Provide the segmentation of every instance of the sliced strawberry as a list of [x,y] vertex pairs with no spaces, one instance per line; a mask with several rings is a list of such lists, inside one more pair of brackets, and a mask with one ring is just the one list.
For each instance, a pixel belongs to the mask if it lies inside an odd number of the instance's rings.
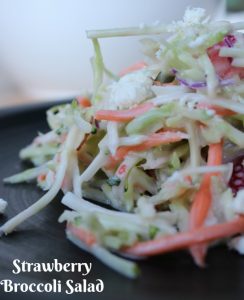
[[219,54],[220,49],[223,45],[223,42],[222,42],[213,46],[207,50],[208,55],[210,59],[214,65],[215,69],[217,73],[220,78],[224,79],[227,73],[230,71],[231,67],[231,59],[227,57],[220,57]]
[[206,50],[210,59],[214,65],[216,72],[221,79],[225,79],[233,77],[234,75],[238,75],[240,78],[244,78],[244,68],[237,67],[233,67],[231,64],[232,62],[232,58],[230,57],[221,57],[219,56],[219,52],[221,47],[226,47],[229,45],[225,43],[227,38],[229,43],[233,45],[234,44],[236,40],[234,36],[229,35],[222,41],[220,43],[216,44]]
[[244,155],[243,155],[236,157],[233,161],[233,172],[229,182],[229,186],[230,186],[234,194],[235,195],[236,195],[238,191],[244,188]]

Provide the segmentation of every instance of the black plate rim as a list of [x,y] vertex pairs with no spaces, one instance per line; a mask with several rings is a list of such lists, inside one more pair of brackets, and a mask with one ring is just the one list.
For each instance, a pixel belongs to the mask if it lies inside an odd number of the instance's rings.
[[55,100],[49,101],[33,102],[24,104],[20,104],[15,106],[8,106],[0,108],[0,118],[10,117],[12,115],[16,115],[31,112],[35,112],[39,110],[42,110],[50,108],[50,107],[58,105],[67,103],[71,101],[71,99],[67,99],[65,100]]

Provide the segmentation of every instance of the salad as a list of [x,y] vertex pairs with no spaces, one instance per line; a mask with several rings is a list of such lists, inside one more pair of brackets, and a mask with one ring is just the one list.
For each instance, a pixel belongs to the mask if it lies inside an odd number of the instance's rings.
[[[47,110],[47,119],[50,129],[48,133],[38,135],[30,145],[20,151],[20,159],[32,161],[33,168],[4,179],[6,183],[14,184],[34,180],[46,193],[32,205],[2,225],[0,229],[3,234],[9,234],[23,222],[47,206],[62,189],[64,195],[61,202],[68,207],[59,218],[59,222],[67,222],[66,233],[68,239],[82,249],[89,252],[113,269],[130,278],[134,278],[139,274],[135,260],[182,249],[188,250],[199,267],[204,266],[208,248],[222,242],[244,254],[244,148],[244,36],[241,31],[244,27],[244,22],[211,21],[202,8],[188,8],[182,20],[168,25],[157,23],[137,27],[94,31],[88,31],[87,35],[94,45],[94,55],[91,61],[94,74],[94,86],[92,94],[80,96],[68,104],[58,105]],[[105,65],[99,43],[101,38],[121,37],[134,35],[146,36],[141,41],[144,60],[124,70],[119,74],[114,74]],[[6,204],[1,198],[0,205],[4,211]]]

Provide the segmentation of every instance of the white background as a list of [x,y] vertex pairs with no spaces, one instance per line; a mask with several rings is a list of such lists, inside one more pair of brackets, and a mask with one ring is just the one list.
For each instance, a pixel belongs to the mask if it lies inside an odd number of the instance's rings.
[[[128,0],[118,1],[105,0],[101,1],[97,0],[90,1],[76,0],[0,0],[0,102],[17,98],[20,102],[25,99],[42,100],[56,98],[58,99],[75,95],[91,87],[92,75],[89,59],[92,55],[92,49],[91,42],[86,39],[85,30],[125,26],[135,26],[141,23],[152,23],[157,20],[167,23],[173,20],[181,18],[186,7],[190,5],[205,7],[210,14],[215,15],[221,0],[192,1],[188,0]],[[115,38],[100,41],[106,64],[115,71],[139,60],[139,47],[134,38]]]

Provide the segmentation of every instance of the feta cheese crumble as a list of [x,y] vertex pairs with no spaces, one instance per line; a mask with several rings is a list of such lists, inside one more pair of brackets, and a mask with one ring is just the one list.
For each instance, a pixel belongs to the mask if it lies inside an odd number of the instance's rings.
[[120,109],[130,108],[131,107],[142,102],[143,101],[153,96],[152,88],[152,80],[150,77],[150,72],[143,70],[144,71],[139,71],[128,74],[122,77],[119,81],[114,83],[110,85],[110,95],[109,99],[110,105],[114,106]]
[[186,10],[182,21],[176,21],[174,22],[168,26],[168,30],[173,32],[185,27],[190,27],[188,26],[203,24],[209,21],[209,17],[206,17],[206,13],[205,9],[201,8],[194,8],[188,7]]

